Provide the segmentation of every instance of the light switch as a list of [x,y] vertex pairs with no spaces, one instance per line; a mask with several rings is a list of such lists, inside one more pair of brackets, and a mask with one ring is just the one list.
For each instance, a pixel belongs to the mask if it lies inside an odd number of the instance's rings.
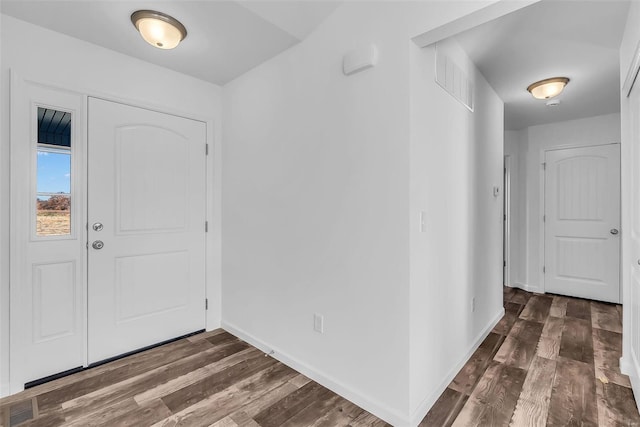
[[324,319],[322,315],[318,314],[314,314],[314,331],[321,333],[324,333]]
[[426,218],[427,214],[425,211],[421,211],[420,214],[420,232],[422,232],[422,233],[426,232]]

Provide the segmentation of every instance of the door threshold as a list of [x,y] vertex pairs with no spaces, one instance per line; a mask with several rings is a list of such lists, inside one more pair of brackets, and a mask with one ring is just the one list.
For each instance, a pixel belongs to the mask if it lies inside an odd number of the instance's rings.
[[197,331],[190,333],[174,338],[167,340],[154,344],[121,354],[89,364],[85,369],[90,369],[113,361],[124,358],[128,356],[143,352],[157,347],[177,341],[186,338],[205,332],[205,328]]
[[114,361],[158,347],[205,332],[205,328],[197,331],[144,347],[131,351],[93,363],[85,367],[78,367],[31,381],[24,384],[24,390],[55,380],[80,372]]

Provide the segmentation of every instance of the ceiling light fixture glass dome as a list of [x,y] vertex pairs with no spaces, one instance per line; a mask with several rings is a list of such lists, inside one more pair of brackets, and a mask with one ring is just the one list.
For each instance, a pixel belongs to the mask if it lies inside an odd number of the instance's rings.
[[140,33],[144,40],[153,46],[162,49],[173,49],[186,37],[187,33],[186,29],[182,23],[170,16],[160,12],[149,10],[138,10],[131,15],[131,20],[133,24]]
[[535,99],[549,99],[554,97],[560,94],[568,83],[570,79],[566,77],[555,77],[536,82],[528,86],[527,89],[532,95]]

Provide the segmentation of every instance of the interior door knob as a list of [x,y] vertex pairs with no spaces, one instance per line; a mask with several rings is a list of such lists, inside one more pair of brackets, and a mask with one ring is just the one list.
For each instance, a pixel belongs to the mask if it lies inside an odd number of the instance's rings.
[[614,228],[610,230],[610,233],[613,235],[617,235],[619,232],[619,230]]
[[104,243],[100,240],[97,240],[92,243],[92,247],[97,250],[99,250],[103,248],[104,247]]

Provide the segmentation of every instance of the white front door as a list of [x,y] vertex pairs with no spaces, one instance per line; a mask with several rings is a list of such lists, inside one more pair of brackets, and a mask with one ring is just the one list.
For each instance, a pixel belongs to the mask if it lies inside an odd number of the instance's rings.
[[620,144],[607,145],[547,151],[545,158],[546,166],[545,183],[545,292],[554,293],[616,303],[620,302],[619,277],[620,237]]
[[94,363],[205,328],[205,159],[206,125],[202,122],[89,97],[88,108],[88,312],[88,363]]

